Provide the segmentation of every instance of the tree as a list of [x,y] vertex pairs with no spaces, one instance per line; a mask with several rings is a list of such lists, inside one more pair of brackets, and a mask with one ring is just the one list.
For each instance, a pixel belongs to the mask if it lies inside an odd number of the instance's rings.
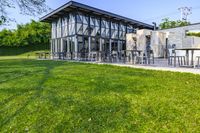
[[163,20],[162,18],[162,22],[159,26],[161,30],[162,29],[174,28],[182,26],[186,26],[190,24],[190,22],[178,20],[177,21],[169,20],[169,18],[164,18]]
[[9,46],[11,47],[18,46],[37,45],[48,45],[51,34],[50,28],[50,24],[41,22],[37,22],[33,20],[32,19],[31,23],[28,23],[24,25],[17,25],[17,29],[15,30],[9,30],[5,29],[0,32],[0,46]]
[[39,14],[40,15],[45,12],[47,12],[50,8],[45,4],[45,0],[0,0],[0,25],[1,25],[12,20],[13,20],[13,19],[9,17],[8,12],[9,9],[14,8],[15,8],[19,7],[21,13],[23,14],[35,16]]
[[191,36],[200,37],[200,32],[191,32],[187,33],[187,36]]

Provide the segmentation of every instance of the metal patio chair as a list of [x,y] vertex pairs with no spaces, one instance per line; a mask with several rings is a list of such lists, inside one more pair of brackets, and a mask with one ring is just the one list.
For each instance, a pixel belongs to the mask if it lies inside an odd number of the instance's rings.
[[111,62],[116,62],[114,61],[119,62],[119,55],[118,51],[112,51],[111,56]]
[[90,52],[88,56],[88,60],[91,61],[98,61],[98,59],[99,55],[97,51],[92,51],[94,52]]
[[173,65],[173,63],[175,67],[176,65],[176,61],[178,61],[178,65],[181,66],[186,65],[186,54],[181,52],[182,51],[175,51],[175,49],[168,49],[168,65]]
[[146,50],[143,54],[143,64],[154,64],[154,54],[153,50]]

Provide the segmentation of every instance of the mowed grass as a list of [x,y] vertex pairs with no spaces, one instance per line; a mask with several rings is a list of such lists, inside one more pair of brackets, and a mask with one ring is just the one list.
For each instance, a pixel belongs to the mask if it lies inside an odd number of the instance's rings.
[[56,61],[43,61],[20,59],[13,60],[0,60],[0,132],[89,132],[93,133],[104,132],[164,132],[200,132],[200,75],[196,75],[184,73],[177,73],[145,70],[111,66],[105,65],[96,65],[80,63],[75,63]]

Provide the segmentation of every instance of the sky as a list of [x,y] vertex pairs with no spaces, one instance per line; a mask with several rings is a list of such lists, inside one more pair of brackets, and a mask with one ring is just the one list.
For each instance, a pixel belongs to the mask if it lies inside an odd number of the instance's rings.
[[[158,24],[160,23],[162,19],[167,17],[173,20],[177,20],[181,18],[181,14],[178,8],[187,6],[188,7],[192,7],[192,13],[189,17],[189,21],[192,23],[196,23],[200,22],[200,16],[199,18],[200,10],[200,4],[199,0],[73,0],[75,1],[95,7],[104,10],[117,14],[133,19],[144,22],[150,24],[152,24],[152,22],[156,22]],[[17,24],[24,24],[30,22],[31,19],[37,20],[41,17],[45,15],[45,14],[38,16],[35,17],[27,16],[20,14],[19,10],[17,9],[13,9],[9,10],[9,16],[13,18],[15,18],[16,22],[9,23],[11,24],[7,26],[0,27],[0,30],[4,28],[15,29]],[[69,1],[70,0],[46,0],[47,4],[51,9],[55,9],[61,6]]]

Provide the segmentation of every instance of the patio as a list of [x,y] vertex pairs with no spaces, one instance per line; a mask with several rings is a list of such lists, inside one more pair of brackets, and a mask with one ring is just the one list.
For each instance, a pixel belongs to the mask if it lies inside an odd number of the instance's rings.
[[[196,74],[200,74],[200,69],[197,68],[199,67],[193,68],[195,67],[186,67],[180,66],[180,62],[177,57],[176,60],[176,65],[172,64],[169,64],[169,58],[149,58],[150,60],[150,62],[143,60],[140,58],[141,56],[131,58],[128,56],[125,58],[118,58],[115,54],[110,57],[106,57],[102,56],[104,58],[99,58],[100,56],[99,57],[95,52],[91,52],[93,53],[89,54],[88,58],[77,58],[75,59],[75,54],[71,54],[74,55],[74,56],[69,56],[69,59],[68,57],[62,55],[67,55],[67,53],[61,53],[59,54],[57,53],[59,56],[60,57],[52,60],[59,61],[78,62],[96,64],[102,65],[104,64],[117,66],[134,68],[152,70],[168,71],[175,72],[183,72]],[[47,54],[50,56],[44,56],[44,53],[41,53],[41,55],[37,53],[37,56],[41,59],[43,60],[50,59],[51,54]],[[198,58],[194,61],[197,62],[198,62]],[[43,54],[44,58],[41,58]],[[77,54],[80,55],[82,54]],[[125,59],[127,60],[122,60]],[[174,61],[173,62],[174,64]]]

